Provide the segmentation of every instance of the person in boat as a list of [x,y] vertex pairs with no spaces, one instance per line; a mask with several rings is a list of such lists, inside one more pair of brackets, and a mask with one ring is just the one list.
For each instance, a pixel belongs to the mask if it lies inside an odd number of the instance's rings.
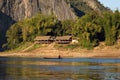
[[62,59],[62,58],[59,54],[57,58],[54,58],[44,57],[44,59]]
[[61,59],[61,56],[59,54],[58,58]]

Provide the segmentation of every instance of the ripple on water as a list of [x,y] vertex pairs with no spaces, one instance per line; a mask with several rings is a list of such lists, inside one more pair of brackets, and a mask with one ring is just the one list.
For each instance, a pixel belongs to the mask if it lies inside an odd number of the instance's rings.
[[110,59],[101,58],[103,59],[91,58],[84,58],[66,59],[49,59],[31,58],[2,58],[4,57],[0,58],[0,80],[16,80],[14,79],[21,80],[120,80],[120,59]]

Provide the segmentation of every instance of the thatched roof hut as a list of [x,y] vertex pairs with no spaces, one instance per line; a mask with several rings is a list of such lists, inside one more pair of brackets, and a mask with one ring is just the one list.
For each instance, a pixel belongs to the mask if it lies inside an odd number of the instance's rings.
[[56,43],[61,44],[69,44],[72,40],[72,36],[58,36],[57,38],[56,36],[56,40],[55,38]]
[[38,36],[34,39],[35,43],[44,44],[49,44],[55,41],[57,44],[68,44],[72,42],[72,36],[59,36],[55,38],[56,37],[48,36]]
[[68,40],[72,38],[72,36],[60,36],[56,37],[56,40]]
[[51,38],[51,36],[38,36],[33,40],[50,40]]
[[54,41],[52,40],[54,40],[52,36],[38,36],[33,40],[37,43],[44,44],[48,44],[52,42]]

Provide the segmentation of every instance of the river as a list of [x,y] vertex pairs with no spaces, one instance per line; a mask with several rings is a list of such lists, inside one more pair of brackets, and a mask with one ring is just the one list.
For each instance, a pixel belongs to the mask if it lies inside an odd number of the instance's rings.
[[120,59],[108,58],[109,59],[101,58],[85,58],[63,59],[50,59],[32,58],[15,58],[11,57],[11,58],[4,57],[0,57],[0,80],[120,80]]

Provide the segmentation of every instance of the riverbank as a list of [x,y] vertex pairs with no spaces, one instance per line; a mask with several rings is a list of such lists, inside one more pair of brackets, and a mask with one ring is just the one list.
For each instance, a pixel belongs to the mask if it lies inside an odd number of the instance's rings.
[[31,57],[46,58],[60,58],[58,57],[65,58],[120,58],[120,49],[102,49],[104,50],[96,49],[90,50],[82,49],[78,49],[68,50],[60,49],[45,47],[47,48],[43,47],[41,48],[39,48],[35,50],[26,52],[2,52],[0,53],[0,57],[29,57],[27,58]]

